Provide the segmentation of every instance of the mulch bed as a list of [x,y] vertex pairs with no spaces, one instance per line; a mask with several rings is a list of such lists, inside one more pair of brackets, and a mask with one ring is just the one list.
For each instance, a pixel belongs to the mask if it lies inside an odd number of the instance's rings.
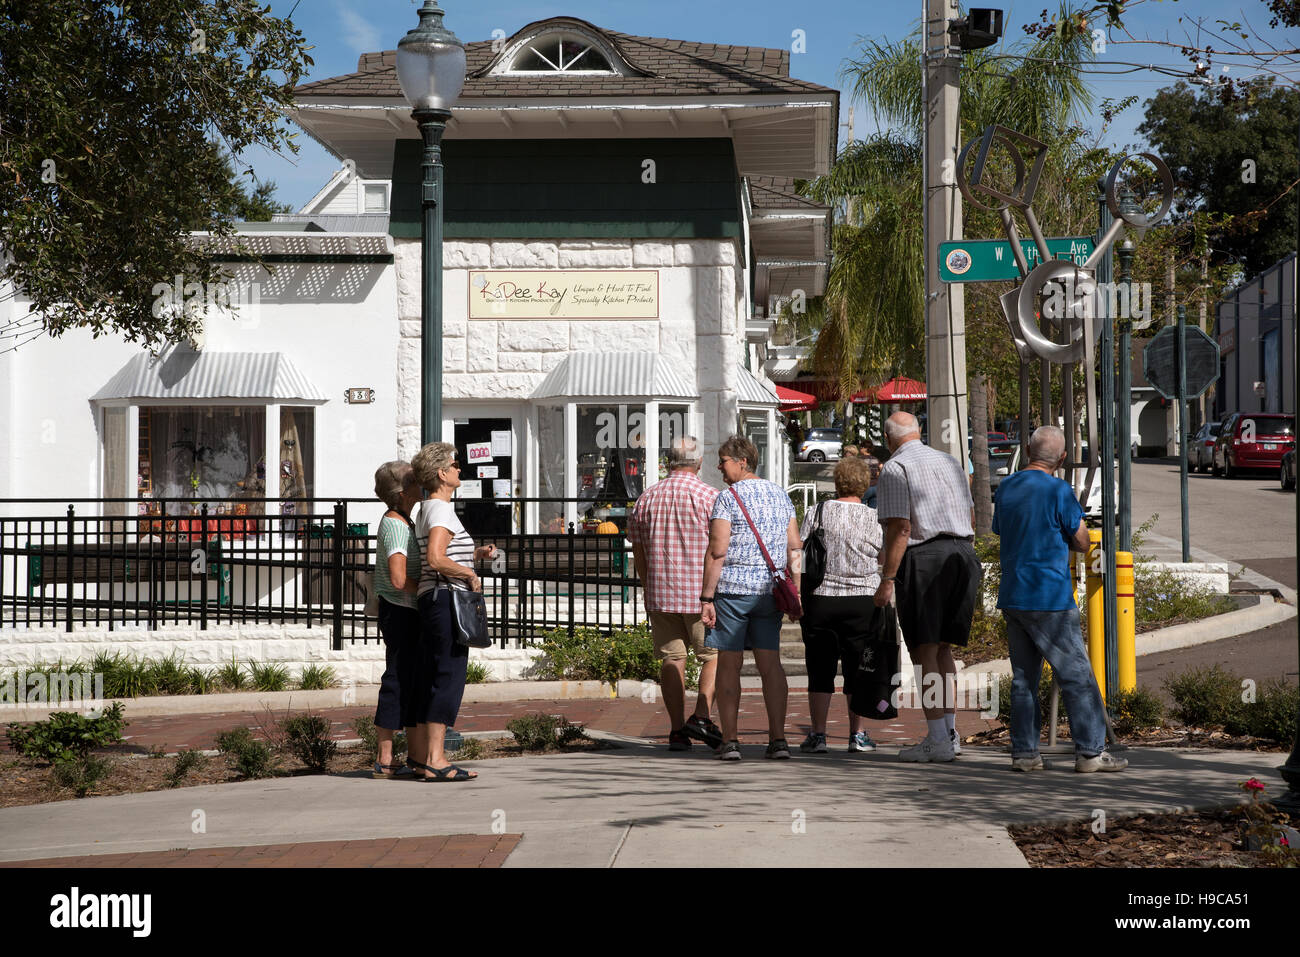
[[[1119,737],[1120,743],[1133,747],[1178,747],[1282,753],[1289,753],[1292,746],[1250,736],[1233,736],[1221,730],[1168,726],[1155,729],[1143,729]],[[1000,725],[963,738],[964,743],[989,746],[1010,745],[1010,732],[1006,726]],[[1058,727],[1058,741],[1070,741],[1068,723],[1062,721]],[[1042,741],[1046,742],[1046,729]]]
[[[1134,816],[1107,820],[1102,833],[1094,833],[1091,819],[1056,825],[1015,825],[1008,830],[1031,866],[1047,868],[1222,868],[1276,866],[1277,860],[1264,852],[1247,851],[1243,848],[1234,808],[1213,809]],[[1289,866],[1300,866],[1300,853],[1292,851]],[[1292,817],[1293,827],[1300,819]]]
[[[112,771],[86,795],[92,797],[165,790],[170,787],[168,778],[176,764],[176,757],[141,756],[125,746],[94,751],[112,763]],[[73,791],[59,785],[51,767],[42,761],[10,754],[0,757],[0,808],[77,799]],[[242,779],[228,768],[225,756],[215,755],[207,758],[204,764],[189,771],[177,786],[188,787],[235,782]],[[362,747],[341,748],[329,766],[329,774],[368,774],[372,769],[372,760]],[[525,752],[509,738],[496,739],[476,739],[482,746],[474,761],[525,756]],[[605,740],[581,739],[549,753],[579,753],[617,748],[617,744]],[[294,776],[312,773],[299,760],[282,753],[279,757],[279,776]],[[454,754],[453,759],[460,764],[469,759]],[[542,752],[526,752],[532,757]]]

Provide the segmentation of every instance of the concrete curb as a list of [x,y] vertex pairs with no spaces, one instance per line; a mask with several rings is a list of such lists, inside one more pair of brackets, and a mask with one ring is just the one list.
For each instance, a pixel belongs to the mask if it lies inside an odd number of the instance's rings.
[[[1298,611],[1294,606],[1276,602],[1270,595],[1260,595],[1258,604],[1198,621],[1171,626],[1135,636],[1137,657],[1203,644],[1252,632],[1295,617]],[[991,673],[1011,675],[1010,659],[998,659],[967,666],[962,669],[963,673]]]

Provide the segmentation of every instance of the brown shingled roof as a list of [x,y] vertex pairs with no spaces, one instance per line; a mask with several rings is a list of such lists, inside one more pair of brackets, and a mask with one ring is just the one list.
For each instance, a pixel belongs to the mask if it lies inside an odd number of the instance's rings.
[[[784,93],[835,93],[834,89],[789,77],[789,51],[782,49],[724,45],[631,35],[600,30],[641,76],[547,74],[524,76],[480,76],[497,57],[492,40],[466,43],[467,77],[461,100],[507,96],[705,96]],[[401,97],[395,71],[396,50],[362,54],[355,73],[302,84],[295,91],[296,96],[327,97]],[[555,18],[557,29],[572,18]]]

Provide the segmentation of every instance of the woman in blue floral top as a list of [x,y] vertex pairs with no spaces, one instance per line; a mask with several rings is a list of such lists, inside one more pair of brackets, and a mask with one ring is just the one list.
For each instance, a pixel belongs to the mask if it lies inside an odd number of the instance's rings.
[[740,760],[737,731],[741,668],[745,649],[751,649],[761,677],[769,727],[768,758],[789,759],[790,753],[784,734],[788,688],[779,653],[782,616],[773,599],[773,576],[750,526],[751,518],[778,573],[786,568],[789,558],[797,589],[802,549],[794,508],[786,492],[779,486],[754,475],[759,453],[753,443],[739,435],[730,438],[720,446],[718,468],[730,489],[717,496],[711,517],[709,546],[706,553],[701,601],[705,603],[702,618],[707,629],[706,646],[719,649],[715,693],[724,740],[717,757],[724,760]]

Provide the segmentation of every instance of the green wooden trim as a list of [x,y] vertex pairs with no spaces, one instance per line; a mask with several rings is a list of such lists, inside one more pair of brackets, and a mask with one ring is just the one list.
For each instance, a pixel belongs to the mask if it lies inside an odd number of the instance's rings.
[[[446,174],[444,234],[449,239],[536,238],[735,238],[741,236],[740,184],[732,142],[724,137],[679,139],[539,140],[449,140],[442,145]],[[420,140],[398,140],[394,153],[390,227],[393,237],[420,238]],[[655,161],[655,183],[641,182],[646,159]]]

